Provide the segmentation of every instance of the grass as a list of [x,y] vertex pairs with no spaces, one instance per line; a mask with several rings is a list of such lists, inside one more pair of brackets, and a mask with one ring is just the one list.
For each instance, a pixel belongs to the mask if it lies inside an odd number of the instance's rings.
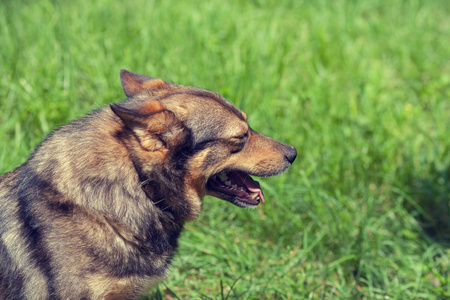
[[31,151],[52,129],[107,103],[124,99],[118,76],[121,68],[186,85],[192,85],[217,91],[246,111],[253,129],[298,147],[299,158],[288,172],[278,177],[260,179],[268,202],[256,210],[243,210],[212,198],[205,199],[204,211],[199,219],[187,225],[169,277],[142,299],[444,299],[450,297],[450,7],[446,0],[426,1],[312,1],[232,0],[165,1],[133,0],[120,2],[79,0],[73,1],[20,0],[0,2],[0,172],[5,172],[23,163]]

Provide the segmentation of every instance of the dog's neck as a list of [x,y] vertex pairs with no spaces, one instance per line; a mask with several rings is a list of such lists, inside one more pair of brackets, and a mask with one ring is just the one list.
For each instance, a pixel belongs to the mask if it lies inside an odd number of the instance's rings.
[[136,171],[138,175],[140,183],[140,187],[144,192],[151,203],[160,213],[159,215],[169,219],[177,224],[181,225],[186,221],[186,217],[189,213],[189,207],[186,202],[180,189],[180,185],[173,182],[175,178],[167,178],[162,174],[168,173],[161,170],[157,170],[152,174],[145,174],[140,167],[135,164]]
[[162,211],[165,211],[172,212],[171,209],[170,205],[166,202],[164,197],[159,191],[157,188],[157,183],[153,180],[150,178],[148,178],[140,182],[142,189],[145,193],[150,201],[151,201],[153,205]]

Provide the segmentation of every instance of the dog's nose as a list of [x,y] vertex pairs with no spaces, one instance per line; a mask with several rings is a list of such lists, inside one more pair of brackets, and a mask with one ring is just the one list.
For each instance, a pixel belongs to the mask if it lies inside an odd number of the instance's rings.
[[297,150],[293,147],[291,146],[290,145],[285,155],[286,159],[292,164],[296,158],[297,154]]

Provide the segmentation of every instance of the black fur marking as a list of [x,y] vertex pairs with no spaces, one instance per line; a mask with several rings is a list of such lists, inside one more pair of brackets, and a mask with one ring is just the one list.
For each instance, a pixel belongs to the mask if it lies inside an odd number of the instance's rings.
[[61,299],[56,293],[54,271],[51,265],[51,256],[44,241],[44,238],[42,232],[46,232],[44,226],[39,222],[39,218],[35,216],[36,210],[34,210],[32,206],[39,205],[38,199],[43,198],[39,193],[49,193],[53,192],[49,183],[38,179],[36,174],[35,174],[28,168],[26,167],[21,171],[26,173],[26,180],[21,183],[18,188],[18,195],[19,217],[23,222],[22,232],[25,239],[27,239],[29,243],[28,249],[35,264],[47,279],[47,290],[52,299]]
[[53,202],[48,201],[48,202],[43,203],[47,209],[59,215],[70,215],[73,213],[74,209],[74,205],[71,203],[64,203],[55,201]]
[[[2,259],[0,262],[0,291],[7,291],[8,294],[13,295],[20,296],[23,290],[24,280],[24,276],[18,271],[13,268],[16,264],[11,258],[5,246],[0,239],[0,256]],[[14,278],[14,281],[10,280]]]

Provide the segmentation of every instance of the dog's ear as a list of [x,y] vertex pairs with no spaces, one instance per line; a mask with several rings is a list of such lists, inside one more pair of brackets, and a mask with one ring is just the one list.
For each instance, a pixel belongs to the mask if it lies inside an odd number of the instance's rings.
[[135,133],[142,147],[149,151],[156,151],[165,148],[169,150],[172,149],[186,138],[187,134],[187,130],[183,124],[175,115],[172,111],[168,110],[159,102],[155,100],[148,101],[139,107],[130,109],[114,103],[110,104],[112,110],[122,121],[127,128]]
[[130,72],[124,69],[120,70],[120,77],[122,86],[126,96],[129,98],[133,97],[144,92],[150,93],[151,95],[153,91],[161,89],[168,87],[168,84],[162,80],[157,78],[154,78]]

